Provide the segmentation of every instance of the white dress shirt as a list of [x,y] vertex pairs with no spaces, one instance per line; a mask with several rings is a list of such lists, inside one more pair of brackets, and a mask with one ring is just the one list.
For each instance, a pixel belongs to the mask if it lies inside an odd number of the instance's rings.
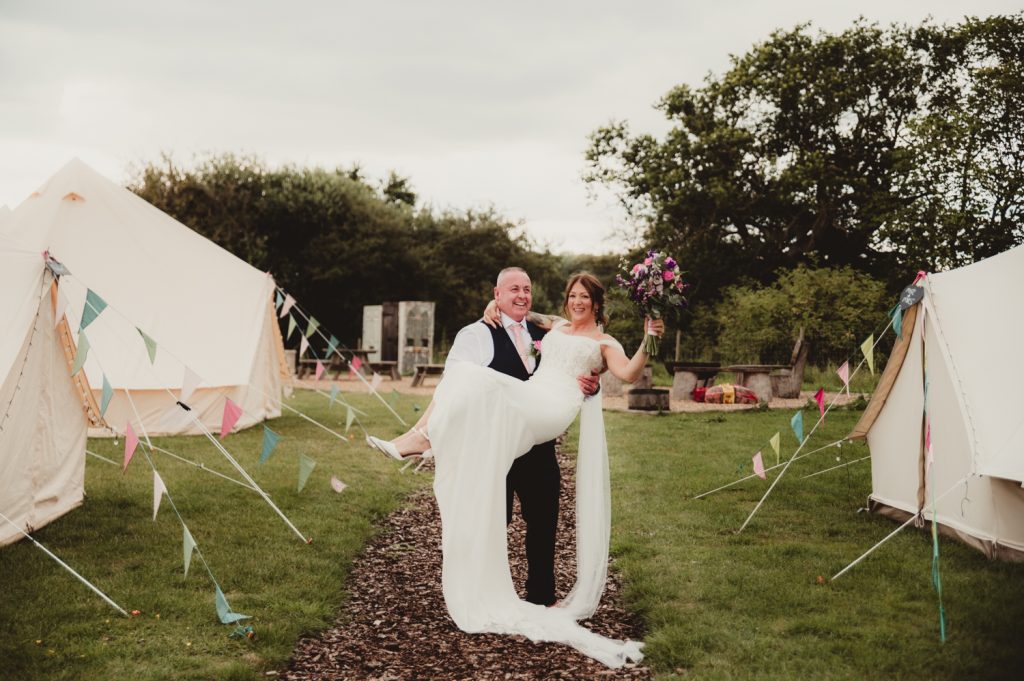
[[[453,361],[466,361],[482,366],[490,365],[494,357],[494,344],[490,329],[487,325],[477,322],[464,327],[458,332],[446,358],[446,363]],[[510,328],[516,322],[506,314],[501,313],[501,323],[515,346],[515,339]],[[531,338],[524,318],[522,325],[526,342],[532,342]]]

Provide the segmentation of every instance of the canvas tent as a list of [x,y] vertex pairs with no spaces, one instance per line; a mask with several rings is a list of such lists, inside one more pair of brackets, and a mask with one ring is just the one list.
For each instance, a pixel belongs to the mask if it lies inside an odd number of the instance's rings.
[[[1019,354],[1024,333],[1024,308],[1016,301],[1024,290],[1024,249],[1024,245],[966,267],[927,276],[921,283],[924,299],[904,313],[902,339],[897,341],[874,396],[850,437],[867,439],[871,451],[872,471],[871,508],[904,520],[924,507],[924,517],[930,521],[933,496],[938,498],[936,517],[942,530],[985,552],[987,556],[1024,561],[1024,399],[1019,391],[1024,382],[1024,362]],[[931,428],[932,474],[926,475],[926,452],[923,422],[925,372],[928,379],[928,406]]]
[[17,527],[27,531],[39,528],[81,504],[83,496],[86,439],[89,389],[82,374],[76,381],[70,377],[70,338],[67,323],[55,325],[51,275],[39,254],[19,247],[0,236],[0,314],[6,328],[0,336],[0,512],[15,525],[0,519],[0,546],[10,543],[22,537]]
[[[256,269],[75,159],[66,165],[0,223],[0,233],[28,250],[47,251],[66,266],[72,275],[62,277],[61,290],[68,301],[66,313],[79,343],[78,329],[88,288],[110,306],[85,330],[91,349],[84,369],[98,401],[105,376],[115,393],[104,417],[119,431],[130,420],[137,425],[134,409],[124,394],[128,389],[148,434],[200,432],[188,416],[174,406],[188,369],[202,381],[188,403],[208,429],[218,429],[227,396],[243,408],[239,428],[279,415],[284,362],[283,347],[273,305],[275,285],[271,276]],[[151,361],[140,331],[156,342],[155,360]]]

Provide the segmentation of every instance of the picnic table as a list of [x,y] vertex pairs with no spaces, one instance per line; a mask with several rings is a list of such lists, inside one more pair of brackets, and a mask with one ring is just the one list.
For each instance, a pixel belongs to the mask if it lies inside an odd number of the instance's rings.
[[[329,359],[319,360],[315,358],[303,358],[298,361],[298,378],[302,378],[307,374],[314,374],[318,360],[324,363],[325,373],[329,376],[333,371],[335,380],[339,379],[349,371],[349,361],[355,358],[359,359],[363,367],[371,367],[369,360],[369,354],[375,352],[375,348],[337,348],[341,355],[333,354]],[[397,363],[392,363],[396,365],[395,373],[397,373]],[[364,375],[367,371],[361,371]]]
[[673,383],[670,395],[672,399],[683,400],[692,400],[692,394],[695,387],[708,387],[712,382],[721,368],[719,363],[685,362],[687,361],[671,362],[665,361],[665,367],[673,376]]
[[414,367],[415,371],[411,385],[413,387],[422,386],[425,379],[429,376],[439,376],[443,374],[445,364],[419,364]]

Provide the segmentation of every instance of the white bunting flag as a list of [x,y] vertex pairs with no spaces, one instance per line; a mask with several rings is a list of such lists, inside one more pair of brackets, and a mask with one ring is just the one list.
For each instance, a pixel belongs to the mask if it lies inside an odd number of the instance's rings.
[[167,493],[167,489],[158,473],[154,469],[153,490],[153,520],[156,521],[157,516],[163,494]]
[[300,358],[304,356],[309,346],[308,339],[304,336],[300,336],[300,347],[299,356]]
[[279,313],[279,318],[284,318],[288,313],[295,303],[295,300],[289,293],[285,298],[284,302]]
[[202,380],[203,379],[186,366],[185,368],[179,400],[186,404]]
[[848,394],[850,390],[849,385],[849,363],[850,362],[846,361],[838,368],[836,372],[843,382],[845,388]]
[[374,372],[372,376],[370,384],[370,388],[371,392],[375,392],[382,382],[382,377],[378,373]]
[[68,300],[64,294],[62,285],[58,287],[57,306],[55,312],[54,326],[56,327],[63,318],[68,304]]
[[335,476],[332,476],[330,483],[332,489],[337,493],[342,493],[347,487],[347,485],[341,481]]

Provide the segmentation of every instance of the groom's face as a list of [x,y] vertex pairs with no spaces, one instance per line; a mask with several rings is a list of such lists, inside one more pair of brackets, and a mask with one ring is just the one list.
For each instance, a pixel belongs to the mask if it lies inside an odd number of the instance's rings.
[[495,300],[499,310],[520,323],[529,311],[532,303],[532,291],[530,278],[524,272],[512,271],[507,273],[498,281],[494,291]]

